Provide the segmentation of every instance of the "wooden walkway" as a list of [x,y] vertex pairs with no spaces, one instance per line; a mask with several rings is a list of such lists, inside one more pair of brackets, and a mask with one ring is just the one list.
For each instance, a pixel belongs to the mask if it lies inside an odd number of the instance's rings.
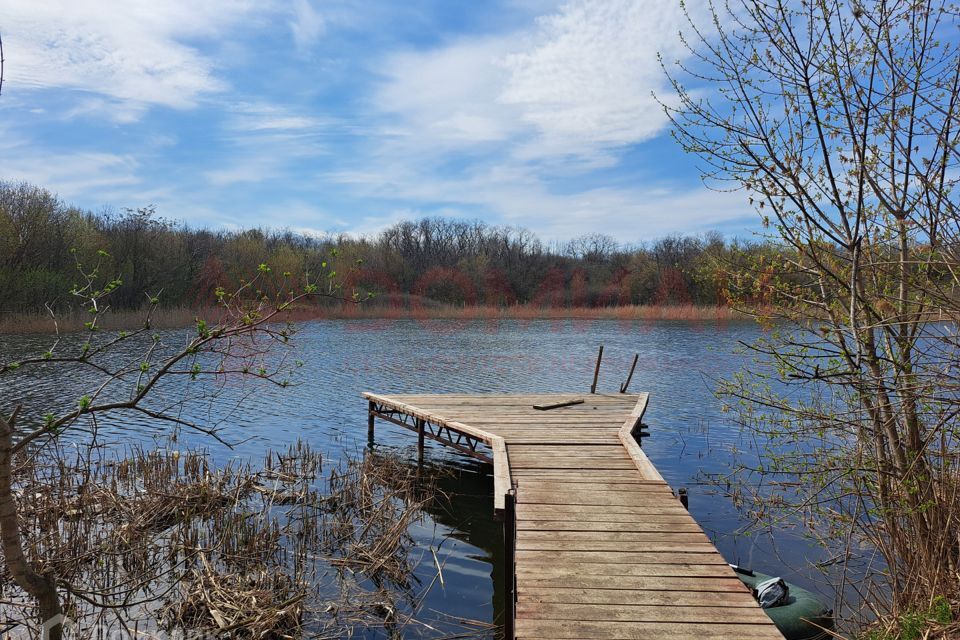
[[[381,395],[368,393],[371,439],[376,417],[416,430],[421,446],[427,437],[494,464],[495,508],[509,530],[507,557],[512,566],[514,610],[505,625],[509,637],[547,639],[600,638],[626,639],[649,638],[694,639],[783,638],[643,453],[634,436],[647,403],[647,394],[425,395]],[[583,403],[547,410],[536,410],[532,405],[548,405],[581,398]]]

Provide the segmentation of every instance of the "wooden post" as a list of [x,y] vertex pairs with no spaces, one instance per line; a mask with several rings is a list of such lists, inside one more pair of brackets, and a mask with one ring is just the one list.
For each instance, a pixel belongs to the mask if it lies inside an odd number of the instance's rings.
[[516,540],[516,492],[514,488],[506,493],[504,501],[503,533],[504,543],[504,598],[504,640],[515,640],[516,571],[515,562]]
[[415,421],[418,434],[418,462],[422,465],[424,457],[425,433],[425,421],[420,418],[416,418]]
[[372,447],[374,442],[375,426],[375,403],[370,400],[368,407],[368,445]]
[[595,395],[597,385],[599,372],[603,353],[603,345],[600,345],[592,384],[590,393]]
[[685,509],[689,509],[688,505],[689,501],[688,490],[685,488],[680,488],[678,494],[679,492],[679,498],[682,505]]
[[637,353],[634,357],[628,376],[625,382],[620,389],[620,393],[626,393],[628,387],[632,379],[633,374],[638,361],[639,354]]

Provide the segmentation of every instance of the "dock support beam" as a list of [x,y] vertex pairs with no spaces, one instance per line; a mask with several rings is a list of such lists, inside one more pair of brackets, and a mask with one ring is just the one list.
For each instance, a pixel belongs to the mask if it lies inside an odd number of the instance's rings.
[[418,435],[418,460],[419,464],[423,463],[424,456],[425,436],[425,420],[416,417],[415,422]]
[[374,443],[375,426],[376,406],[374,402],[370,400],[368,407],[368,445],[372,447]]
[[515,640],[516,594],[516,565],[515,561],[516,553],[516,490],[515,486],[505,494],[503,516],[503,532],[505,559],[504,578],[504,617],[503,624],[505,640]]

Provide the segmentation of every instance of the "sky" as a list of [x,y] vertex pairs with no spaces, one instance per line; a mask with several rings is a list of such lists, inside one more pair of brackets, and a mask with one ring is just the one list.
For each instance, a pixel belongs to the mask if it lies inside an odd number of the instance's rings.
[[30,182],[51,189],[67,202],[96,211],[155,205],[160,217],[216,229],[267,227],[312,233],[373,234],[398,220],[434,216],[480,219],[492,224],[527,227],[549,241],[600,232],[632,244],[671,234],[718,230],[728,235],[747,235],[758,223],[743,194],[711,191],[701,183],[697,159],[684,153],[670,137],[668,121],[654,95],[669,102],[670,93],[657,58],[684,60],[678,34],[685,24],[678,0],[488,0],[366,0],[0,0],[0,28],[6,61],[0,108],[0,180]]

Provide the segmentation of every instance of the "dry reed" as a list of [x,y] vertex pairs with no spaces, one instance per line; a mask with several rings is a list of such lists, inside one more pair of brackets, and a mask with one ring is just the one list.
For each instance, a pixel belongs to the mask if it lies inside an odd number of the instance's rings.
[[[429,628],[417,616],[429,587],[416,583],[416,544],[408,527],[425,517],[425,507],[436,495],[432,477],[393,457],[371,454],[339,464],[323,475],[322,456],[300,441],[283,452],[267,452],[260,467],[235,462],[216,467],[203,452],[132,448],[121,456],[109,456],[93,448],[67,455],[67,447],[53,447],[18,461],[17,475],[28,554],[41,571],[51,571],[63,585],[65,609],[76,624],[75,638],[107,633],[206,633],[229,638],[349,637],[375,628],[394,636]],[[22,594],[8,588],[0,614],[16,626],[17,633],[36,634],[31,607]],[[469,621],[467,632],[489,634],[490,626]],[[0,577],[9,586],[9,575]]]
[[[367,319],[372,320],[428,319],[469,321],[474,320],[605,320],[638,321],[731,322],[747,320],[751,317],[731,307],[714,305],[635,305],[592,307],[560,307],[525,304],[508,306],[469,305],[465,306],[443,304],[410,296],[398,300],[370,302],[359,305],[352,304],[301,306],[285,313],[283,319],[290,321]],[[54,324],[51,316],[39,314],[0,314],[0,334],[45,334],[54,332]],[[156,329],[189,327],[199,318],[213,318],[218,312],[212,309],[180,307],[154,310],[150,325]],[[114,311],[104,317],[100,324],[103,330],[128,330],[142,325],[144,313],[139,311]],[[79,313],[70,313],[56,318],[60,332],[69,333],[83,330],[89,316]]]

